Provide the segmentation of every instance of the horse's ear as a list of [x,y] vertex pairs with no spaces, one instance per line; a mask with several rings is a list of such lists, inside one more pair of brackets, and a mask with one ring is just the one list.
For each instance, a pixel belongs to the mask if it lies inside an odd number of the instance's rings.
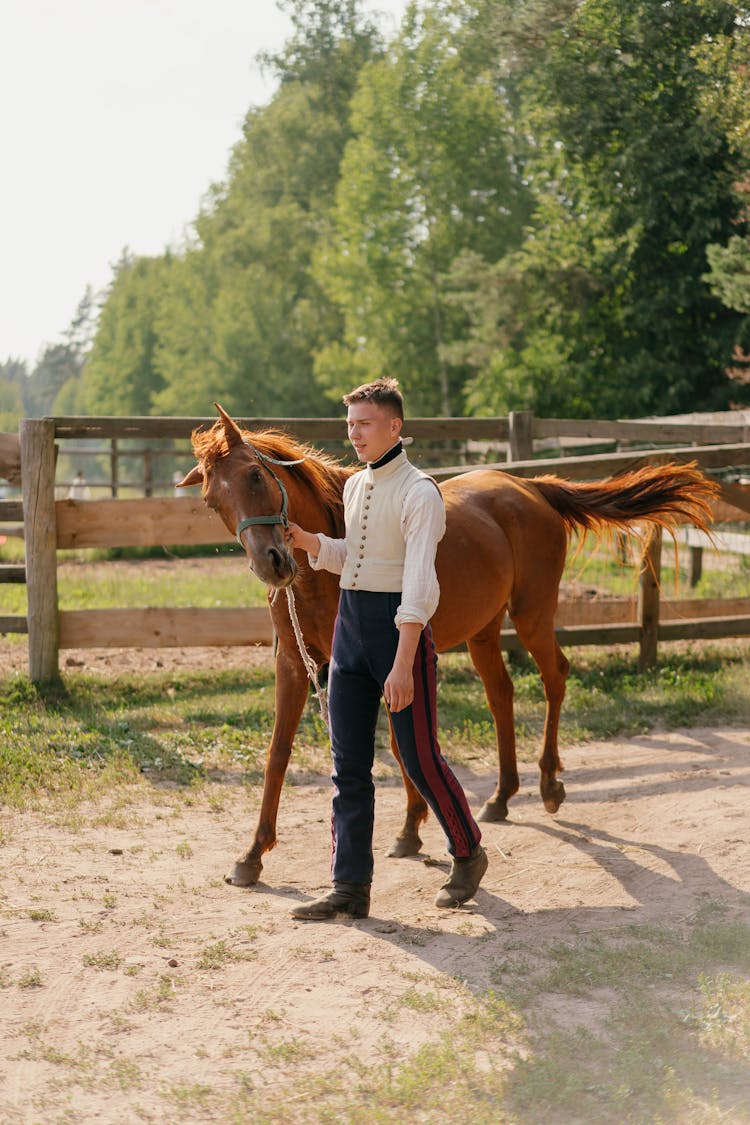
[[203,483],[204,478],[202,468],[197,464],[193,469],[191,469],[183,479],[175,484],[175,487],[187,487]]
[[214,405],[219,413],[222,422],[227,443],[230,448],[243,442],[242,434],[239,428],[232,418],[228,415],[221,405],[215,402]]

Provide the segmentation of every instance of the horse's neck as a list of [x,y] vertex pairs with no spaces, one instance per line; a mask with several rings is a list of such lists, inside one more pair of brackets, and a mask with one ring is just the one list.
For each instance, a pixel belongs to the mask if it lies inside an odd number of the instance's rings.
[[316,484],[314,478],[308,476],[304,482],[290,478],[290,517],[306,529],[320,530],[334,538],[339,538],[344,536],[343,495],[344,483],[353,470],[344,466],[323,464],[322,468],[334,494],[337,498],[337,503],[332,504]]

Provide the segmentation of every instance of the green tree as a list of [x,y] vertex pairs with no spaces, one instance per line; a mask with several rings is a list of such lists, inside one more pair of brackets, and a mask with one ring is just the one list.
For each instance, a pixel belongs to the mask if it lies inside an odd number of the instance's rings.
[[84,383],[86,409],[122,412],[205,414],[214,399],[236,413],[272,415],[318,413],[325,409],[313,377],[313,354],[340,331],[340,318],[311,272],[311,257],[332,205],[342,152],[350,135],[349,104],[362,65],[382,50],[375,27],[362,15],[360,0],[292,0],[283,5],[292,15],[293,35],[280,53],[263,59],[279,78],[279,90],[268,105],[250,110],[230,159],[226,181],[214,186],[194,225],[194,235],[180,252],[157,259],[123,259],[107,294]]
[[386,372],[399,378],[414,412],[460,414],[465,370],[447,365],[444,349],[464,330],[467,316],[446,298],[445,275],[460,252],[473,251],[493,260],[518,243],[528,208],[510,93],[493,83],[490,52],[486,50],[481,17],[488,5],[440,0],[427,7],[410,6],[400,35],[385,57],[364,69],[352,106],[353,138],[344,154],[332,230],[316,251],[316,274],[341,311],[346,327],[343,341],[332,341],[317,354],[317,377],[336,397],[356,378],[374,377]]
[[350,135],[349,104],[362,65],[381,51],[380,39],[371,23],[362,16],[360,0],[329,0],[323,3],[298,0],[286,6],[293,16],[294,34],[281,53],[264,61],[276,71],[281,86],[270,104],[248,112],[241,139],[232,152],[226,182],[217,186],[195,224],[196,242],[173,273],[171,289],[160,304],[156,364],[163,383],[153,402],[162,413],[189,409],[202,413],[213,398],[237,413],[271,415],[322,413],[326,408],[313,377],[313,355],[324,343],[341,332],[338,314],[312,274],[311,258],[332,205],[342,153]]
[[502,75],[518,75],[525,125],[536,151],[525,169],[537,203],[521,251],[497,264],[497,272],[522,292],[526,319],[497,324],[498,350],[473,379],[474,403],[496,410],[525,390],[525,403],[538,410],[552,398],[564,413],[622,414],[659,413],[726,406],[729,392],[724,370],[737,329],[737,314],[723,308],[704,281],[708,245],[733,229],[732,182],[737,179],[738,161],[705,106],[705,89],[722,78],[700,59],[704,43],[735,28],[745,9],[717,0],[687,0],[677,5],[648,0],[587,0],[568,8],[540,0],[518,16],[517,4],[497,4],[495,34]]
[[330,205],[325,183],[335,179],[338,163],[337,124],[314,109],[309,93],[303,86],[289,86],[267,107],[247,115],[243,138],[233,152],[227,185],[216,191],[209,207],[196,221],[198,243],[178,266],[168,298],[163,302],[159,322],[159,369],[165,384],[156,401],[160,411],[171,412],[178,403],[204,406],[216,396],[226,407],[243,413],[284,414],[317,409],[310,350],[329,319],[318,290],[308,271],[321,211]]
[[154,361],[157,341],[156,325],[163,293],[168,288],[172,261],[168,254],[161,258],[135,257],[124,250],[114,270],[99,318],[97,331],[81,381],[79,400],[84,413],[99,414],[148,415],[163,384]]
[[24,413],[31,417],[44,417],[54,413],[54,405],[58,395],[66,384],[77,380],[81,372],[83,361],[75,347],[68,343],[53,343],[46,345],[23,389],[22,394]]
[[7,432],[16,432],[23,413],[23,407],[22,394],[28,375],[25,361],[9,357],[4,363],[0,363],[0,431]]
[[705,278],[711,289],[724,306],[743,315],[735,338],[733,364],[727,370],[730,380],[742,386],[750,385],[750,261],[750,129],[750,26],[747,19],[736,23],[730,32],[703,44],[698,58],[708,75],[721,75],[721,81],[708,84],[704,93],[704,110],[725,134],[731,151],[737,155],[746,174],[734,185],[737,201],[736,232],[724,243],[715,243],[706,248],[710,269]]

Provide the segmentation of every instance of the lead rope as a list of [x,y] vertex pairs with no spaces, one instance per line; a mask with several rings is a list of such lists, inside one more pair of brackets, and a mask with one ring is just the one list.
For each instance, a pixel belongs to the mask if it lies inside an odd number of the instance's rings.
[[320,708],[322,718],[327,729],[329,729],[329,720],[326,690],[320,686],[318,678],[316,665],[306,648],[297,614],[293,589],[290,583],[286,588],[286,593],[289,613],[300,654],[317,697]]

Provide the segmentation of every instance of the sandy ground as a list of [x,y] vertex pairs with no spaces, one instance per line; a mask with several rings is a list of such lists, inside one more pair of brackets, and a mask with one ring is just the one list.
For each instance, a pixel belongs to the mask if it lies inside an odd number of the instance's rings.
[[[567,801],[554,818],[545,813],[538,798],[536,769],[527,765],[509,823],[485,827],[491,866],[473,904],[456,911],[438,911],[432,901],[448,864],[434,820],[425,827],[423,857],[397,861],[383,855],[401,822],[402,800],[398,787],[378,790],[373,913],[368,920],[300,924],[289,917],[293,905],[329,885],[329,784],[287,787],[282,798],[278,848],[267,857],[261,883],[254,889],[229,888],[221,877],[253,828],[258,796],[230,782],[187,800],[178,790],[154,789],[135,806],[78,810],[74,824],[50,810],[3,815],[0,886],[0,1121],[5,1125],[44,1122],[193,1122],[252,1120],[230,1114],[233,1097],[252,1092],[268,1113],[282,1087],[287,1097],[278,1120],[294,1120],[293,1099],[305,1097],[304,1075],[328,1072],[353,1043],[363,1065],[381,1060],[385,1037],[403,1059],[440,1037],[445,1011],[398,1004],[408,989],[455,991],[454,1008],[489,987],[500,966],[511,972],[514,960],[577,933],[611,935],[634,923],[676,927],[712,901],[750,922],[750,852],[747,845],[750,734],[746,730],[693,730],[566,749]],[[475,809],[490,794],[493,778],[459,771]],[[574,1000],[550,999],[546,1017],[564,1023],[586,1018]],[[289,1082],[299,1080],[301,1093],[289,1095]]]
[[[564,748],[568,799],[554,818],[545,813],[537,794],[537,768],[522,766],[522,787],[506,824],[484,826],[491,866],[474,902],[458,911],[439,911],[432,902],[448,866],[439,829],[427,822],[422,857],[397,861],[384,857],[404,815],[401,791],[396,785],[378,789],[373,913],[368,920],[305,924],[290,919],[292,906],[329,886],[329,781],[284,788],[279,820],[279,847],[267,856],[261,882],[253,890],[228,887],[222,877],[253,831],[260,797],[231,778],[194,792],[156,786],[105,806],[1,813],[0,839],[0,1125],[245,1122],[248,1104],[262,1106],[267,1120],[293,1122],[310,1078],[331,1073],[354,1050],[363,1066],[382,1064],[385,1044],[402,1061],[445,1031],[445,1004],[454,1015],[536,953],[578,935],[615,936],[633,925],[681,926],[713,903],[750,924],[750,850],[747,846],[750,731],[728,728],[659,733],[628,740]],[[66,650],[60,668],[104,675],[267,660],[269,650],[222,649]],[[547,994],[539,1000],[540,1019],[562,1029],[585,1025],[592,1013],[590,999]],[[493,776],[458,770],[475,810],[493,789]],[[27,672],[25,644],[3,645],[0,672]],[[413,990],[444,998],[438,1007],[403,1002]]]

